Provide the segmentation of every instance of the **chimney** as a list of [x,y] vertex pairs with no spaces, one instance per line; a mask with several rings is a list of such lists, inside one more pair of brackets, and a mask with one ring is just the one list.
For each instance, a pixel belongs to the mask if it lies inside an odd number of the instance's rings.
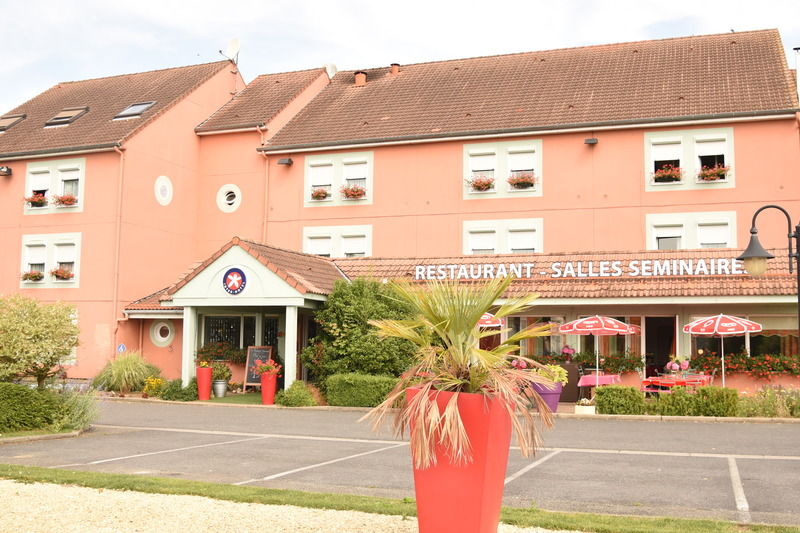
[[399,63],[391,63],[391,69],[390,71],[391,75],[396,75],[398,74],[400,70],[400,66]]
[[355,79],[355,86],[359,87],[362,86],[366,85],[367,77],[367,73],[363,71],[357,71],[354,73]]

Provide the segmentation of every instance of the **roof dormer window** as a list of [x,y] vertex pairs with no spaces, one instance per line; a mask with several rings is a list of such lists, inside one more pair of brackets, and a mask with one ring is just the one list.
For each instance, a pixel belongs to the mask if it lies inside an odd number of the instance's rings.
[[73,122],[78,118],[88,112],[89,109],[86,105],[81,107],[73,107],[65,108],[52,118],[45,123],[45,127],[67,125]]
[[15,115],[9,115],[0,117],[0,132],[4,132],[22,120],[26,118],[26,114],[19,114]]
[[114,120],[121,119],[133,118],[137,118],[140,116],[147,110],[154,105],[155,101],[145,102],[132,104],[119,113],[114,117]]

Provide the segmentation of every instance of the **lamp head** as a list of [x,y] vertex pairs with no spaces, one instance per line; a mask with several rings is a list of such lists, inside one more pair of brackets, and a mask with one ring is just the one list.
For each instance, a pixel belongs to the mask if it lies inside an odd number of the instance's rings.
[[751,230],[751,236],[750,241],[745,251],[735,259],[743,260],[746,271],[753,276],[759,276],[765,273],[767,266],[767,260],[775,257],[765,250],[760,243],[757,236],[757,231],[755,228]]

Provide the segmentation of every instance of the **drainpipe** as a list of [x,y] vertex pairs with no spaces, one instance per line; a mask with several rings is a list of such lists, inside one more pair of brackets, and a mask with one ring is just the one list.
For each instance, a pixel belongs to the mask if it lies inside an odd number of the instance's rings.
[[124,175],[125,153],[116,145],[113,150],[120,155],[119,167],[117,207],[115,226],[115,238],[113,282],[112,309],[112,323],[115,324],[114,334],[114,343],[116,343],[119,324],[118,317],[119,291],[121,244],[121,232],[124,180]]
[[[265,165],[264,182],[264,199],[263,218],[261,236],[261,242],[265,244],[267,243],[268,220],[268,214],[269,206],[268,202],[269,194],[269,166],[270,160],[269,155],[263,152],[259,152],[264,158]],[[261,145],[263,146],[265,142],[265,136],[267,129],[266,127],[256,126],[261,135]]]

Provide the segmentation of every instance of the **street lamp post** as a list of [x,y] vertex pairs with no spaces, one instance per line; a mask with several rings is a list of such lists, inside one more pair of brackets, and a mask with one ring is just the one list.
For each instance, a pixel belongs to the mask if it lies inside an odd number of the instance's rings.
[[[765,250],[760,243],[757,236],[756,217],[765,209],[773,208],[782,212],[787,219],[788,235],[788,246],[789,268],[790,274],[794,270],[797,276],[798,314],[798,333],[800,337],[800,224],[796,225],[793,232],[790,214],[785,209],[777,205],[765,205],[754,212],[750,231],[751,235],[750,241],[746,249],[737,259],[742,260],[746,271],[754,276],[759,276],[765,273],[767,268],[767,260],[775,257]],[[793,260],[798,264],[793,270]],[[795,239],[794,249],[792,239]]]

